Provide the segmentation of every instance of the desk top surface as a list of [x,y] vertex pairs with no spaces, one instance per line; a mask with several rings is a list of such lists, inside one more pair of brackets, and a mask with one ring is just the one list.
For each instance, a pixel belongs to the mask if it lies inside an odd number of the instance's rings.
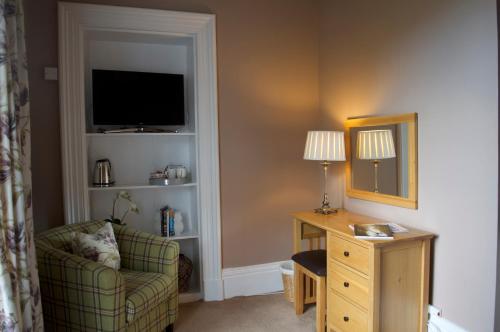
[[404,226],[409,232],[394,234],[394,240],[369,240],[355,239],[352,230],[348,225],[359,224],[389,223],[389,222],[379,219],[359,214],[353,213],[343,209],[339,209],[337,213],[328,215],[317,214],[311,211],[307,211],[292,213],[294,218],[324,230],[342,235],[344,237],[351,238],[365,243],[369,245],[378,246],[392,245],[396,242],[409,241],[407,240],[429,239],[434,237],[435,235],[431,233]]

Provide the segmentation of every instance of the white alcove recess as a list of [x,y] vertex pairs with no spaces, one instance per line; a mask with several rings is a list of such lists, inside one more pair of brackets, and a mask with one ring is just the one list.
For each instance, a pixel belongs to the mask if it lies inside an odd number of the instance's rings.
[[[168,204],[183,214],[184,231],[172,238],[180,243],[181,252],[193,261],[193,270],[189,292],[180,294],[180,302],[192,301],[202,298],[206,300],[222,300],[220,213],[219,170],[215,40],[215,15],[59,2],[59,76],[65,219],[67,224],[109,218],[113,197],[121,190],[127,190],[140,209],[140,214],[129,214],[126,221],[129,226],[160,235],[159,209]],[[175,128],[177,132],[103,134],[92,124],[92,69],[121,70],[180,74],[184,75],[186,126]],[[188,170],[190,182],[181,185],[161,186],[149,185],[149,172],[164,168],[167,164],[183,164]],[[92,176],[95,161],[103,158],[109,159],[113,168],[115,185],[107,188],[93,187]]]

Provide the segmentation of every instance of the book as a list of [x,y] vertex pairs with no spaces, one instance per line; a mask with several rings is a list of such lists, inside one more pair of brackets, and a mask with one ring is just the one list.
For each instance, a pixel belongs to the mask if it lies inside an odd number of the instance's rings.
[[[408,232],[408,229],[398,224],[394,223],[387,223],[393,234],[401,233],[405,233]],[[354,225],[350,223],[349,228],[354,231]]]
[[388,224],[354,224],[354,234],[355,238],[369,240],[391,240],[394,238],[391,229]]
[[394,234],[399,233],[405,233],[409,230],[400,225],[395,223],[388,223],[387,225],[389,226],[391,230]]
[[161,225],[160,230],[161,236],[166,237],[172,237],[176,236],[175,229],[175,222],[176,224],[175,216],[178,211],[172,208],[167,205],[161,209],[160,210]]
[[169,236],[169,232],[168,228],[169,224],[169,219],[168,214],[169,208],[170,207],[166,206],[160,210],[161,216],[161,235],[165,237],[167,237]]
[[175,214],[175,210],[172,208],[171,207],[168,211],[168,235],[169,237],[174,236],[175,236],[174,223],[175,222],[174,218]]

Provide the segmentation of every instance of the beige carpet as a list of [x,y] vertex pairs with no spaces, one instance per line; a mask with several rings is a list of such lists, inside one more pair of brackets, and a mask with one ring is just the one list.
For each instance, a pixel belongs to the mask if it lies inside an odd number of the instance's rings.
[[305,332],[314,331],[315,323],[315,310],[314,306],[310,307],[302,316],[296,316],[294,310],[293,305],[285,300],[282,294],[275,294],[273,295],[245,297],[240,297],[218,302],[198,302],[180,305],[179,312],[179,317],[175,325],[174,332],[194,332],[201,331],[205,332],[220,331],[256,332],[265,331],[270,331]]

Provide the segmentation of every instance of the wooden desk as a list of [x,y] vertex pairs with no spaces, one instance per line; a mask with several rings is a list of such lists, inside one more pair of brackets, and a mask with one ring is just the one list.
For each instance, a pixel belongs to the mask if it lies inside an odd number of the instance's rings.
[[433,234],[410,228],[408,233],[395,234],[394,240],[371,241],[355,239],[349,224],[384,223],[382,220],[340,210],[337,214],[323,215],[307,212],[294,213],[294,253],[301,251],[302,230],[305,223],[326,231],[327,267],[327,331],[344,332],[352,331],[387,332],[395,332],[426,331],[429,284],[430,247]]

